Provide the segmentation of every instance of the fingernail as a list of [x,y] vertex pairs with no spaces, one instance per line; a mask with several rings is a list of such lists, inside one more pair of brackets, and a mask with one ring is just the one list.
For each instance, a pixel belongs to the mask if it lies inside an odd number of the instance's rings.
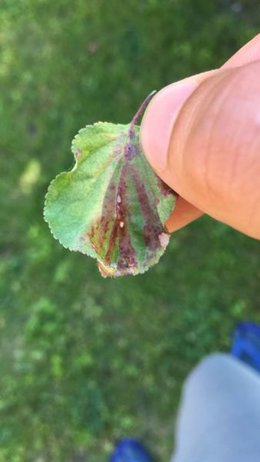
[[191,77],[170,85],[166,87],[157,93],[148,106],[142,119],[140,135],[141,144],[145,155],[150,164],[158,171],[162,170],[166,167],[167,161],[167,154],[170,137],[173,125],[183,104],[186,100],[193,92],[198,85],[195,79]]

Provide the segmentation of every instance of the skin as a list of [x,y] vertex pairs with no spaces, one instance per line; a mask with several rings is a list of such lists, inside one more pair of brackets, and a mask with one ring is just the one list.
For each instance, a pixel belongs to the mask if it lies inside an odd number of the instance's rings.
[[236,53],[220,68],[189,77],[166,87],[159,91],[147,107],[141,126],[141,143],[146,157],[159,176],[173,189],[179,194],[176,208],[166,224],[169,231],[173,232],[193,221],[205,213],[256,239],[260,239],[260,33]]

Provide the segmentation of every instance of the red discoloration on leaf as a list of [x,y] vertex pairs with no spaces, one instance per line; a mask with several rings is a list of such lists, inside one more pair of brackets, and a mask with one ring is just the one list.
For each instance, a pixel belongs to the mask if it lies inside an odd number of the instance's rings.
[[[100,257],[102,257],[103,265],[109,266],[115,264],[120,274],[128,274],[132,272],[132,268],[137,264],[135,251],[132,245],[128,225],[129,216],[128,215],[129,208],[126,184],[127,165],[123,165],[121,172],[118,187],[111,181],[104,199],[101,218],[95,222],[91,229],[87,234],[92,246]],[[105,248],[105,242],[107,242],[107,247]]]
[[117,200],[117,223],[119,228],[119,252],[118,269],[124,272],[125,270],[129,269],[128,273],[131,272],[131,268],[137,264],[136,258],[136,254],[131,242],[130,234],[128,229],[129,211],[128,194],[126,186],[126,178],[128,166],[128,162],[123,166],[122,170],[119,183],[117,199],[120,197],[119,204]]
[[[105,277],[114,274],[132,274],[137,264],[137,259],[136,252],[132,244],[129,226],[131,209],[128,197],[129,192],[127,183],[131,177],[137,193],[140,209],[144,219],[144,223],[142,232],[145,246],[152,252],[165,247],[169,239],[161,222],[157,211],[158,199],[154,196],[153,198],[149,197],[142,179],[139,173],[132,163],[132,161],[138,151],[138,146],[130,142],[125,145],[124,152],[124,162],[119,175],[116,180],[112,178],[108,187],[104,198],[101,217],[93,224],[87,235],[91,245],[99,257],[99,269]],[[158,184],[163,195],[173,194],[171,189],[158,178]]]
[[144,240],[146,246],[152,251],[156,250],[157,248],[161,247],[161,244],[159,236],[165,231],[161,223],[157,210],[155,206],[157,204],[150,203],[150,201],[144,185],[137,171],[133,168],[130,169],[131,173],[137,192],[140,205],[145,222],[143,230]]
[[157,178],[157,183],[159,187],[160,191],[162,195],[167,196],[171,194],[173,194],[173,190],[165,183],[158,177]]
[[[114,200],[116,192],[116,185],[111,181],[110,185],[106,193],[103,204],[102,215],[96,221],[92,226],[90,230],[87,234],[88,237],[92,246],[95,250],[98,255],[105,259],[106,252],[108,255],[108,259],[111,254],[116,236],[116,230],[112,220],[115,218],[115,213]],[[108,239],[108,249],[104,249],[105,243]]]
[[124,153],[125,159],[129,161],[133,159],[138,153],[139,151],[138,146],[133,143],[134,142],[130,142],[126,144],[124,148]]

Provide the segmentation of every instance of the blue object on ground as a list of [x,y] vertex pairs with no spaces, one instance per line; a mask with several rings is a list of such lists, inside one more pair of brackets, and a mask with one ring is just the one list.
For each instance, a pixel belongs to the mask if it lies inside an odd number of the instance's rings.
[[119,441],[116,446],[114,451],[109,460],[109,462],[153,462],[152,458],[145,448],[137,441],[133,439],[129,438],[124,438]]
[[232,345],[231,354],[252,367],[260,373],[260,325],[248,322],[241,322],[237,327],[234,332]]

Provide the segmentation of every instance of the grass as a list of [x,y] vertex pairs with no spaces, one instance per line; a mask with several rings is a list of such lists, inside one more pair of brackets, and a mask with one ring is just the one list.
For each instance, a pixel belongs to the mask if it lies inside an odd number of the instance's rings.
[[50,181],[60,170],[72,168],[71,140],[80,127],[98,120],[127,122],[146,94],[186,75],[219,66],[237,49],[254,35],[259,27],[260,13],[258,2],[207,1],[177,0],[130,0],[126,2],[98,0],[56,0],[3,0],[0,7],[0,87],[0,141],[1,151],[0,214],[1,229],[0,248],[0,365],[0,462],[105,462],[116,438],[126,435],[142,437],[160,461],[169,461],[172,444],[173,427],[183,380],[194,364],[210,351],[229,349],[231,331],[238,320],[246,319],[259,321],[259,243],[205,217],[173,236],[169,250],[158,265],[142,276],[115,280],[101,279],[92,260],[65,250],[52,238],[42,217],[44,195]]

